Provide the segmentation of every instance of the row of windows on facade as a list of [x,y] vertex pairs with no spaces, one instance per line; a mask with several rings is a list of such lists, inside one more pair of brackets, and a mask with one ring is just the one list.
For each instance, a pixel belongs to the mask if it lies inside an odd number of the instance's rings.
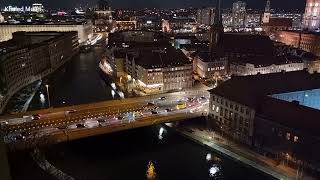
[[[243,124],[238,123],[235,121],[234,120],[231,124],[231,121],[225,120],[224,119],[220,117],[220,119],[218,116],[214,116],[215,119],[218,120],[221,124],[221,125],[225,125],[229,127],[230,127],[230,129],[226,128],[222,129],[225,130],[225,131],[228,130],[228,131],[231,130],[231,126],[234,132],[235,130],[237,133],[241,133],[246,136],[247,136],[249,131],[249,127],[248,127]],[[220,126],[222,127],[224,126]]]
[[222,67],[210,68],[208,68],[208,72],[212,71],[223,70],[226,68],[223,66]]
[[[175,83],[176,82],[177,83],[186,82],[188,79],[164,79],[165,84],[166,82],[170,82]],[[189,79],[189,80],[190,80],[191,79]]]
[[212,108],[214,112],[219,113],[221,117],[224,117],[229,120],[234,120],[234,122],[239,122],[240,125],[245,125],[245,127],[249,127],[249,120],[245,118],[239,114],[230,110],[230,111],[227,109],[221,108],[223,107],[219,108],[221,107],[215,105],[214,104]]
[[[242,106],[234,103],[230,101],[226,100],[222,99],[224,98],[215,97],[217,96],[212,96],[212,102],[217,102],[219,104],[224,105],[224,106],[239,112],[244,113],[247,115],[250,115],[250,111],[249,109]],[[220,109],[216,110],[219,111],[219,110]]]
[[294,143],[298,143],[299,141],[299,137],[290,133],[291,132],[286,132],[286,134],[282,133],[284,132],[276,128],[272,128],[272,132],[275,134],[276,134],[280,137],[284,138],[289,141],[293,141]]

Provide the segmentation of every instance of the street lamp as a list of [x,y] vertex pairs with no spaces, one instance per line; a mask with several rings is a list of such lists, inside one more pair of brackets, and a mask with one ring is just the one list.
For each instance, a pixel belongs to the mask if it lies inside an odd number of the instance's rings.
[[48,99],[48,105],[50,109],[51,106],[50,98],[49,91],[49,85],[47,84],[45,85],[46,87]]

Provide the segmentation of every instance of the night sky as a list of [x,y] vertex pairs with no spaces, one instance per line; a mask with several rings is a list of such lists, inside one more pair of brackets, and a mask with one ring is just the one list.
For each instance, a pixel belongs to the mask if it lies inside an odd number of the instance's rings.
[[[110,0],[112,7],[119,8],[132,8],[155,7],[166,8],[187,7],[198,7],[214,5],[215,0]],[[0,0],[0,5],[2,6],[10,4],[17,5],[28,5],[34,2],[39,2],[44,4],[48,7],[55,8],[70,8],[82,5],[83,6],[87,4],[92,5],[98,0]],[[305,4],[305,0],[271,0],[272,8],[289,9],[304,9]],[[247,2],[249,8],[261,8],[261,9],[265,6],[266,0],[242,0]],[[224,7],[231,7],[232,3],[237,0],[223,0]]]

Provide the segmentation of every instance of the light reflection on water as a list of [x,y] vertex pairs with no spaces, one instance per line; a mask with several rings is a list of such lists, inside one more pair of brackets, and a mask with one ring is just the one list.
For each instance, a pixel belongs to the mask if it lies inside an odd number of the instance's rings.
[[216,165],[213,165],[209,170],[209,176],[212,177],[218,177],[219,176],[218,173],[220,172],[220,168]]
[[162,126],[159,130],[158,137],[159,140],[162,140],[163,138],[164,133],[166,133],[166,128],[165,130]]
[[150,160],[147,167],[146,176],[148,180],[152,180],[156,179],[157,174],[155,168],[154,163],[151,161]]

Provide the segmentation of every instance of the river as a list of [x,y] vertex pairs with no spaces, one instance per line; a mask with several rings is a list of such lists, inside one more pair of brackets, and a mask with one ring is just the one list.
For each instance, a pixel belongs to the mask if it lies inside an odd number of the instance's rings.
[[[232,180],[236,179],[243,180],[269,180],[273,179],[263,173],[222,156],[209,149],[184,138],[174,131],[161,125],[125,131],[112,134],[88,138],[51,146],[42,150],[49,161],[58,168],[77,179],[84,180],[134,180],[147,179],[147,172],[155,174],[156,179],[167,180],[202,180],[217,179]],[[87,103],[117,98],[112,96],[112,89],[110,85],[102,80],[98,71],[98,66],[99,58],[103,50],[97,47],[93,52],[86,53],[82,53],[74,57],[66,66],[46,80],[44,80],[44,84],[48,84],[49,88],[51,103],[54,107],[76,104]],[[27,151],[9,153],[9,158],[12,175],[14,180],[24,180],[28,179],[32,180],[43,179],[50,180],[54,178],[44,172],[35,164]],[[48,101],[42,103],[39,98],[41,93],[46,94],[46,90],[44,85],[37,94],[31,104],[30,110],[42,108],[48,106]],[[148,164],[151,162],[154,168],[148,170]],[[207,161],[208,156],[213,160]]]

